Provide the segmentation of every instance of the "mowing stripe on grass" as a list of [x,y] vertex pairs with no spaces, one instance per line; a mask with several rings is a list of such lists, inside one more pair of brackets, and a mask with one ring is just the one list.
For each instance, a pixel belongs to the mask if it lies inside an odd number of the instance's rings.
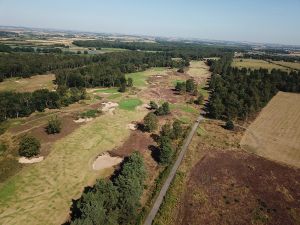
[[119,108],[122,109],[131,111],[135,110],[135,108],[143,103],[140,99],[136,98],[131,98],[133,99],[124,99],[119,102]]

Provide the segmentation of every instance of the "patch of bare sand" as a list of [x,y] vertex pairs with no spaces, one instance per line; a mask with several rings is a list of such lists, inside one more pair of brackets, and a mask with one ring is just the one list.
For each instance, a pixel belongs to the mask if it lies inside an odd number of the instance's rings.
[[100,104],[104,105],[103,106],[101,110],[103,112],[108,112],[109,114],[113,114],[114,110],[115,112],[116,106],[117,108],[119,104],[117,103],[109,102],[105,102]]
[[119,157],[113,157],[108,154],[108,153],[104,153],[102,154],[95,159],[97,160],[94,161],[92,166],[93,170],[100,170],[110,168],[117,165],[122,162],[123,158]]
[[40,162],[44,160],[44,157],[42,156],[39,157],[29,158],[24,157],[20,157],[18,161],[19,163],[24,164],[29,164],[36,163]]

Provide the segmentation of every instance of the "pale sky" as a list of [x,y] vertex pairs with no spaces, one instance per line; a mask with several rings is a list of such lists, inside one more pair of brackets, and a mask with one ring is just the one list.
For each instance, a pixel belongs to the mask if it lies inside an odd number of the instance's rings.
[[33,27],[40,28],[52,28],[85,31],[161,36],[236,41],[243,41],[286,44],[295,44],[300,45],[300,0],[178,0],[66,0],[0,0],[0,25]]

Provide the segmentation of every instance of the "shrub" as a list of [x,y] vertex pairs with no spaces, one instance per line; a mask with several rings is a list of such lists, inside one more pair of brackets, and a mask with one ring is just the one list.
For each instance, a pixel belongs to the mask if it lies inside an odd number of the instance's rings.
[[199,105],[203,104],[204,98],[204,96],[200,93],[198,97],[195,101],[195,104]]
[[158,104],[157,106],[156,102],[152,101],[150,101],[149,106],[150,104],[150,109],[157,110],[158,108]]
[[173,126],[173,137],[174,139],[178,139],[182,136],[183,132],[180,121],[179,120],[175,120],[173,123],[172,128]]
[[157,129],[158,124],[158,120],[155,114],[153,113],[149,113],[145,116],[144,121],[144,127],[146,131],[152,132]]
[[61,129],[61,121],[57,116],[53,116],[48,122],[48,124],[46,128],[46,132],[49,134],[51,134],[60,133]]
[[234,123],[230,120],[228,120],[225,125],[225,128],[229,130],[233,130],[234,128]]
[[19,144],[19,152],[20,156],[24,156],[25,157],[30,158],[30,157],[38,155],[40,153],[40,149],[41,145],[39,140],[36,138],[32,136],[23,136],[20,141]]
[[158,108],[155,113],[156,113],[156,115],[160,116],[164,115],[168,115],[170,113],[170,109],[169,104],[168,102],[164,102],[161,107]]

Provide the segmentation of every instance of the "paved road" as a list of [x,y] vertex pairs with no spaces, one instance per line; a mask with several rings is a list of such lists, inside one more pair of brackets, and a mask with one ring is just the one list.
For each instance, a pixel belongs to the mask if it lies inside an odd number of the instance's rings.
[[144,223],[144,225],[151,225],[163,201],[165,195],[175,175],[178,168],[182,161],[194,134],[200,123],[204,118],[200,115],[197,119],[192,128],[181,149],[181,151],[173,167],[160,192],[152,207],[152,208],[146,219]]

